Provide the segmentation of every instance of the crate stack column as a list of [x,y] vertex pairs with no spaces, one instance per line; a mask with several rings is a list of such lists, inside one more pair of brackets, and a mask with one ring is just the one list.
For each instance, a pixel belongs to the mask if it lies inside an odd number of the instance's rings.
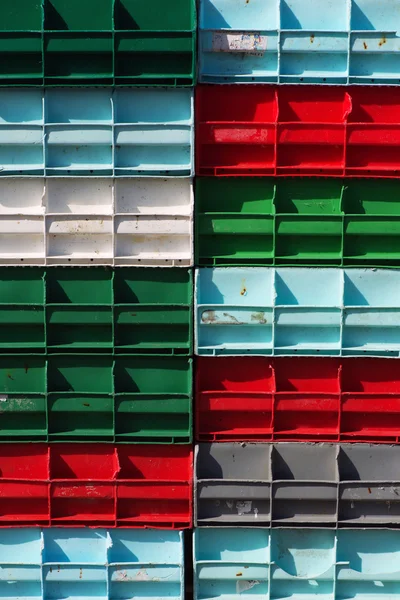
[[171,0],[166,11],[162,2],[142,3],[132,0],[4,0],[0,4],[0,534],[1,596],[25,598],[184,598],[184,531],[192,526],[192,460],[193,171],[194,86],[196,34],[195,1]]
[[318,595],[335,600],[399,593],[400,509],[400,384],[398,362],[400,354],[400,256],[399,251],[400,131],[399,8],[394,0],[278,0],[267,3],[262,0],[199,0],[199,84],[196,90],[195,304],[196,408],[194,573],[196,599],[313,597]]

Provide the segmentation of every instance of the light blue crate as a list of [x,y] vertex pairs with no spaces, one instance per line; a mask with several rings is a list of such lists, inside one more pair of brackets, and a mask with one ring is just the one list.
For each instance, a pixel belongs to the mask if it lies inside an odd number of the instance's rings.
[[236,598],[258,600],[290,598],[294,600],[317,598],[321,600],[342,600],[346,599],[371,600],[398,598],[400,593],[400,531],[377,529],[371,531],[361,530],[321,530],[283,529],[270,531],[266,529],[224,528],[212,529],[202,528],[194,532],[194,599],[199,600],[229,600]]
[[263,355],[400,356],[400,271],[379,269],[273,268],[210,268],[198,269],[196,273],[196,352],[200,355]]
[[300,0],[274,0],[267,2],[260,0],[200,0],[199,37],[199,81],[213,83],[265,83],[380,84],[400,84],[400,8],[397,0]]
[[13,88],[0,90],[0,175],[6,176],[35,175],[44,176],[150,176],[189,176],[193,170],[193,92],[189,89],[138,88],[120,89],[112,91],[108,89],[52,89],[44,90]]
[[87,599],[111,599],[160,600],[165,598],[183,600],[184,580],[183,533],[175,531],[139,530],[65,529],[53,529],[23,528],[23,529],[0,529],[0,598],[57,600],[62,598]]

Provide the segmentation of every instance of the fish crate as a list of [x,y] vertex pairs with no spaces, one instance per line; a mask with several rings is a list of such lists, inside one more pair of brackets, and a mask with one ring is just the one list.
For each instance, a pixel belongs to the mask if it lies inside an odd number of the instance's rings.
[[77,526],[181,529],[190,528],[192,521],[192,447],[187,445],[142,445],[58,444],[53,445],[22,443],[18,444],[0,444],[0,527],[43,526],[71,527]]
[[14,265],[149,266],[191,266],[193,262],[193,197],[192,180],[188,178],[84,178],[0,178],[0,265],[10,266]]
[[19,598],[85,597],[108,600],[122,596],[154,598],[166,597],[180,600],[184,600],[184,537],[181,531],[165,531],[121,529],[57,529],[22,528],[18,529],[1,529],[0,534],[0,557],[1,569],[7,577],[2,578],[0,585],[3,596],[13,597],[17,593]]
[[399,321],[400,271],[392,269],[353,269],[270,267],[216,267],[196,269],[195,309],[196,351],[197,355],[244,355],[371,356],[398,357],[400,353]]
[[349,84],[394,85],[400,83],[400,70],[398,64],[400,45],[400,10],[396,0],[382,0],[378,2],[367,0],[277,0],[267,3],[262,0],[200,0],[199,17],[199,80],[205,83],[257,83],[345,85]]
[[158,355],[111,355],[85,354],[61,354],[48,357],[31,354],[0,355],[0,376],[1,380],[0,401],[1,419],[0,438],[1,442],[37,441],[56,442],[70,442],[167,443],[190,443],[192,436],[192,360],[186,357]]
[[400,440],[400,379],[396,361],[379,358],[348,358],[344,359],[309,357],[277,358],[255,357],[199,357],[196,361],[195,408],[196,440],[211,442],[284,441],[359,442],[399,444]]
[[400,267],[400,211],[397,199],[400,193],[399,180],[367,179],[292,178],[226,177],[200,177],[196,182],[196,264],[200,266],[266,266],[270,265],[303,266],[363,266],[374,267],[385,266]]
[[398,178],[400,171],[400,87],[381,88],[367,87],[298,86],[232,85],[223,86],[211,85],[199,85],[196,89],[196,176],[227,176],[231,175],[250,176],[289,176],[376,177]]
[[225,597],[252,600],[270,596],[274,598],[313,596],[317,591],[327,598],[340,597],[384,596],[386,591],[397,596],[399,588],[399,574],[398,565],[400,549],[400,532],[396,530],[378,529],[372,530],[352,529],[336,531],[332,529],[306,530],[300,528],[276,529],[270,530],[262,528],[231,527],[227,528],[201,528],[194,531],[194,599],[199,600],[210,600],[216,597]]
[[120,353],[190,355],[192,346],[192,274],[190,269],[134,267],[114,270],[101,267],[85,268],[1,267],[0,272],[0,352],[36,352],[47,353],[67,351],[115,352]]
[[400,524],[400,446],[359,444],[261,443],[234,442],[230,443],[201,443],[196,446],[195,463],[195,522],[196,526],[227,525],[267,525],[278,527],[286,525],[313,526],[390,526]]
[[158,176],[163,177],[188,176],[192,175],[193,149],[193,93],[191,89],[145,88],[132,87],[120,89],[54,88],[45,90],[33,88],[0,88],[0,176],[104,176],[111,177]]
[[166,11],[161,0],[153,0],[145,5],[134,0],[86,0],[82,3],[78,0],[2,0],[0,8],[0,84],[4,86],[16,85],[55,86],[139,85],[190,86],[195,83],[196,37],[196,10],[194,0],[172,0]]

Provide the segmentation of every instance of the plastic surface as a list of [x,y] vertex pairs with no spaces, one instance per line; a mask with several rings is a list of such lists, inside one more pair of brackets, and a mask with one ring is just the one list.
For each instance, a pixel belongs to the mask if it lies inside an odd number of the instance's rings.
[[192,435],[192,361],[186,357],[158,355],[145,356],[92,354],[64,354],[47,357],[30,354],[0,355],[0,408],[1,412],[0,429],[0,440],[4,442],[23,441],[86,441],[157,443],[190,443]]
[[400,356],[400,271],[387,269],[340,269],[244,267],[224,268],[196,269],[196,353],[203,355],[242,355],[247,354],[274,355],[379,356]]
[[332,444],[281,443],[277,444],[244,443],[204,444],[196,445],[195,488],[195,521],[197,525],[228,524],[278,525],[290,523],[306,526],[316,524],[343,525],[379,525],[400,523],[400,446],[353,444],[336,445]]
[[400,185],[399,180],[370,179],[366,180],[352,179],[345,181],[338,179],[268,179],[256,177],[243,178],[231,177],[203,177],[196,180],[196,264],[204,266],[308,265],[327,266],[400,266]]
[[189,176],[192,171],[193,111],[193,92],[189,89],[128,88],[124,89],[32,89],[10,88],[0,90],[0,176],[22,175],[53,176],[87,175],[102,176]]
[[192,446],[162,446],[79,444],[58,444],[50,446],[43,444],[0,444],[0,527],[21,526],[80,526],[186,528],[192,525]]
[[65,268],[33,268],[3,267],[0,271],[0,350],[7,352],[32,351],[36,352],[95,351],[143,354],[156,353],[187,355],[191,353],[192,343],[192,270],[177,268],[130,268],[110,270],[101,267],[86,269],[77,267]]
[[195,2],[191,0],[171,0],[166,11],[161,0],[153,0],[145,5],[134,0],[18,0],[2,0],[0,8],[0,80],[3,85],[138,85],[193,85],[195,76],[196,24]]
[[359,530],[316,530],[286,529],[269,531],[261,528],[200,528],[194,534],[195,582],[194,599],[206,600],[235,598],[257,600],[268,598],[306,598],[317,597],[333,599],[357,598],[361,600],[396,597],[399,593],[400,577],[398,566],[400,549],[400,531],[379,529],[367,531]]
[[309,0],[273,0],[267,3],[263,0],[201,0],[200,5],[200,81],[214,83],[234,82],[239,83],[304,83],[341,84],[355,83],[362,84],[398,84],[400,80],[399,58],[400,46],[400,12],[397,0]]
[[201,441],[333,441],[391,443],[400,443],[400,374],[397,361],[371,358],[344,360],[321,358],[301,358],[234,357],[226,358],[201,357],[196,360],[196,440]]
[[31,598],[47,599],[54,598],[101,598],[105,600],[116,598],[154,599],[167,598],[183,600],[184,577],[183,534],[177,531],[138,531],[122,529],[116,530],[49,529],[45,530],[24,528],[17,530],[1,530],[0,535],[0,560],[2,577],[0,583],[2,597],[26,599]]
[[199,85],[196,89],[196,153],[196,175],[276,175],[388,177],[397,178],[400,172],[400,87],[396,88],[305,86],[223,86]]
[[155,178],[110,179],[76,178],[28,178],[0,178],[0,265],[52,265],[177,266],[190,266],[193,262],[193,193],[191,180],[182,178],[159,179]]

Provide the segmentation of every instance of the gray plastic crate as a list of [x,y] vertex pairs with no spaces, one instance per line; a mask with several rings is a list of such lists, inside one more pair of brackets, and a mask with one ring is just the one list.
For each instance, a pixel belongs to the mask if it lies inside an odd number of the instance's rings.
[[271,444],[246,444],[234,443],[216,444],[200,444],[196,449],[196,507],[198,524],[249,523],[256,522],[265,523],[271,520]]
[[338,462],[340,481],[338,508],[338,521],[343,522],[362,525],[373,524],[400,524],[400,449],[395,446],[389,446],[356,444],[342,446]]
[[280,526],[285,524],[318,525],[369,525],[400,524],[400,447],[362,444],[250,443],[212,443],[197,445],[196,450],[195,495],[195,521],[197,525],[243,525],[247,524]]

